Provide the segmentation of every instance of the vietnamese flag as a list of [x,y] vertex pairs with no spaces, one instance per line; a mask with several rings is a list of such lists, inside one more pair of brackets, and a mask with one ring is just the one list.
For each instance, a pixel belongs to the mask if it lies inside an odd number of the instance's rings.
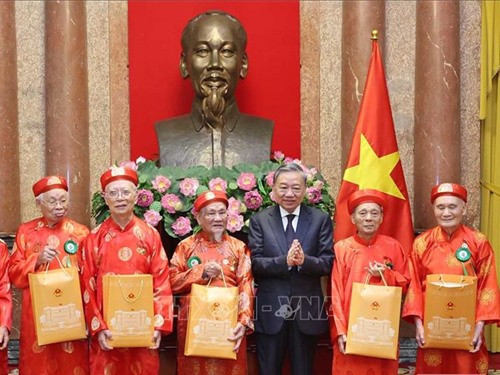
[[353,192],[363,189],[374,189],[383,193],[387,201],[383,221],[379,229],[378,233],[390,236],[398,240],[408,253],[411,249],[414,236],[409,200],[397,143],[389,98],[384,71],[377,40],[372,40],[372,53],[362,101],[352,142],[347,163],[336,204],[334,237],[336,241],[346,238],[354,234],[356,229],[352,223],[347,207],[347,199]]

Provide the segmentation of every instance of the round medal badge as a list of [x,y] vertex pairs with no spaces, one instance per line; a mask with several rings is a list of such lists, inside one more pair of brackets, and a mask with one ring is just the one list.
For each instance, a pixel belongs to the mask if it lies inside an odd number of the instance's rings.
[[188,258],[187,264],[189,268],[193,268],[193,267],[201,264],[202,262],[200,258],[196,256],[195,256]]
[[456,252],[455,255],[457,259],[461,262],[465,262],[469,260],[471,258],[471,254],[469,249],[466,245],[462,245]]
[[70,239],[71,240],[66,241],[64,245],[64,249],[66,253],[72,255],[76,254],[78,249],[78,245],[74,240]]

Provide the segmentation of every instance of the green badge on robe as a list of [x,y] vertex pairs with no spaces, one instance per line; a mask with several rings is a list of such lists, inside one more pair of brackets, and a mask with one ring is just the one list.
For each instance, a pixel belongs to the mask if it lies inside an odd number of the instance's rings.
[[72,255],[76,254],[78,249],[78,245],[74,240],[70,239],[71,240],[66,241],[64,245],[64,248],[65,252],[71,255]]
[[193,267],[201,264],[202,262],[200,258],[196,256],[193,256],[188,259],[187,264],[189,268],[193,268]]
[[464,242],[460,248],[456,251],[455,255],[458,260],[463,263],[463,262],[467,262],[471,257],[471,253],[466,243]]

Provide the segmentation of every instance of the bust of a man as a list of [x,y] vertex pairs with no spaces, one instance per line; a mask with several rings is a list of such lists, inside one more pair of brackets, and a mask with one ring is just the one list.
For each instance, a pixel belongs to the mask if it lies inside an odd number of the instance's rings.
[[190,114],[159,121],[155,125],[160,151],[160,162],[162,166],[176,166],[187,167],[195,165],[230,167],[239,163],[258,163],[269,159],[273,127],[273,121],[240,113],[234,95],[238,80],[246,77],[248,69],[248,60],[246,51],[247,35],[241,24],[235,17],[220,11],[212,11],[195,16],[186,26],[182,34],[182,50],[180,62],[181,76],[185,79],[190,78],[195,92],[195,97]]

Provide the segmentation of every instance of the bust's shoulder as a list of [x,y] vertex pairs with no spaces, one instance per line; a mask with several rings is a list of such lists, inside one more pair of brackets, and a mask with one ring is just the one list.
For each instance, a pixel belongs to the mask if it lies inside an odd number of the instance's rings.
[[245,126],[255,126],[263,128],[267,128],[272,129],[274,126],[274,122],[273,120],[246,114],[241,114],[239,120],[239,124]]
[[[179,116],[160,120],[155,123],[155,127],[157,131],[168,129],[170,130],[173,128],[185,129],[186,128],[186,124],[190,124],[191,123],[191,119],[189,114]],[[187,128],[191,129],[191,127]]]

